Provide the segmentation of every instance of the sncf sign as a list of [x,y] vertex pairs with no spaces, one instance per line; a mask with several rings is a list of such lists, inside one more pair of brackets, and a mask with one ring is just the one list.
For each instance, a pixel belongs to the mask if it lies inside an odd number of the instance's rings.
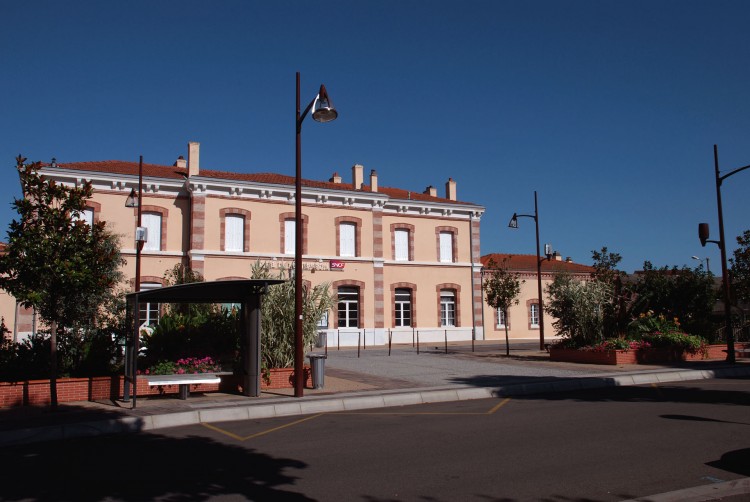
[[337,260],[330,260],[329,265],[331,271],[343,271],[345,268],[345,262]]

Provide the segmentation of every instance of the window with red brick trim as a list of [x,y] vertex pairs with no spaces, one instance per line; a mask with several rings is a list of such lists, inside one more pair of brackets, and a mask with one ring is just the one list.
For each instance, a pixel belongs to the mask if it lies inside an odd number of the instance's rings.
[[237,208],[224,208],[220,210],[221,228],[221,250],[233,252],[249,252],[249,239],[251,212],[246,210]]
[[394,261],[414,261],[414,235],[415,229],[414,225],[402,223],[395,223],[390,225],[391,237],[391,250]]
[[142,208],[142,226],[146,227],[148,232],[147,239],[143,249],[147,251],[165,251],[167,240],[167,227],[168,209],[162,207],[150,205],[144,205]]
[[361,236],[362,220],[359,218],[348,216],[335,217],[336,233],[336,243],[337,255],[343,257],[350,257],[361,256]]
[[458,230],[456,227],[448,226],[438,226],[435,231],[436,233],[437,255],[439,262],[448,263],[452,263],[457,261],[458,251],[457,240]]
[[528,325],[529,329],[539,329],[539,304],[538,299],[531,299],[526,301],[528,312]]
[[[295,244],[295,212],[288,212],[279,214],[280,230],[280,252],[286,254],[294,254]],[[303,240],[302,244],[303,254],[307,254],[308,240],[308,216],[303,214],[302,217],[302,224]]]

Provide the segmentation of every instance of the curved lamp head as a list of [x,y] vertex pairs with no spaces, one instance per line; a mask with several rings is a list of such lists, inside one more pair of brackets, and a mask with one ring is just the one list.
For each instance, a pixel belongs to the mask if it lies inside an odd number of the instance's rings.
[[319,93],[314,102],[312,108],[312,118],[316,121],[323,123],[332,121],[336,119],[339,113],[335,109],[328,95],[324,85],[321,85]]
[[705,247],[706,243],[708,240],[710,234],[709,227],[708,223],[699,223],[698,234],[699,232],[699,238],[702,246]]
[[509,228],[518,228],[518,224],[517,213],[514,213],[508,225]]
[[126,202],[125,207],[132,208],[140,207],[139,206],[139,200],[138,195],[134,188],[132,188],[130,193],[126,200]]

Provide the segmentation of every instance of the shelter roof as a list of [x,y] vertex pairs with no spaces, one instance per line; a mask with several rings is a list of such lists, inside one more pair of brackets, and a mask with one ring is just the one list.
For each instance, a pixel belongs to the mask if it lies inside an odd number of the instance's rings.
[[268,286],[279,284],[286,281],[277,279],[244,279],[242,280],[230,280],[206,282],[200,282],[184,284],[131,293],[127,295],[128,300],[134,300],[137,294],[139,302],[172,303],[238,303],[250,296],[265,293]]

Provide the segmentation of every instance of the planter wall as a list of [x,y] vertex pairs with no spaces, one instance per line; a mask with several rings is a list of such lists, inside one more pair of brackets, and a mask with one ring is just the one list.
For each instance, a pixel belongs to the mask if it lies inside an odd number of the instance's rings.
[[[654,348],[634,350],[593,351],[579,350],[550,347],[550,361],[569,362],[588,364],[617,365],[628,364],[656,364],[668,362],[673,362],[707,360],[726,360],[726,345],[710,345],[706,347],[706,351],[693,354],[675,350]],[[750,343],[737,343],[735,348],[750,348]]]
[[[81,401],[116,400],[122,398],[124,389],[122,375],[116,376],[80,378],[58,378],[57,383],[58,403]],[[20,406],[44,406],[50,404],[49,379],[14,382],[0,382],[0,408]],[[233,393],[241,391],[241,379],[233,375],[225,375],[220,384],[196,384],[190,386],[190,392],[222,392]],[[269,384],[262,380],[261,389],[277,389],[293,387],[293,368],[270,370],[271,383]],[[146,376],[139,376],[137,387],[138,396],[170,395],[179,393],[179,385],[148,386]],[[312,389],[311,370],[305,366],[305,386]]]

